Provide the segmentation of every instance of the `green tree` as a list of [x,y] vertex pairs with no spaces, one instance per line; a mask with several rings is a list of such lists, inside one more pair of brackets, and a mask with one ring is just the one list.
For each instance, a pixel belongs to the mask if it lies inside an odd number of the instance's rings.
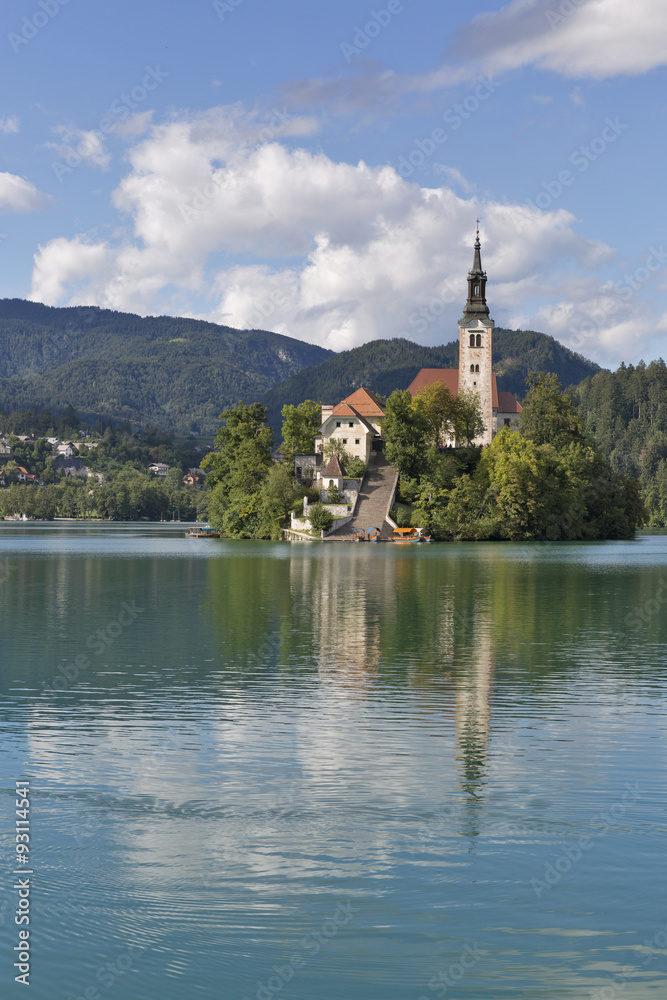
[[345,470],[351,460],[351,456],[345,448],[340,438],[330,438],[324,446],[323,453],[323,458],[327,461],[334,456],[338,457]]
[[428,425],[431,447],[437,448],[456,432],[459,420],[459,408],[456,400],[448,388],[441,382],[436,382],[421,390],[412,402],[414,406],[420,407]]
[[457,441],[465,441],[469,445],[487,429],[482,414],[479,395],[472,389],[460,390],[455,402],[454,417],[454,427]]
[[386,442],[385,453],[388,461],[398,468],[400,475],[409,479],[419,477],[428,467],[428,454],[431,431],[431,426],[423,408],[423,404],[417,398],[414,402],[408,390],[397,390],[392,393],[387,401],[383,426],[383,434]]
[[318,433],[321,425],[321,404],[311,400],[307,400],[295,406],[287,404],[282,407],[282,433],[283,443],[281,447],[282,454],[291,458],[296,454],[314,454],[315,446],[314,440]]
[[529,390],[523,404],[523,411],[521,415],[521,434],[539,445],[548,443],[557,448],[565,447],[572,442],[583,442],[583,433],[575,410],[569,398],[562,393],[560,382],[554,373],[539,373],[531,372],[528,378]]
[[309,508],[309,520],[314,531],[318,532],[323,531],[327,531],[332,527],[334,520],[333,514],[329,511],[320,503],[316,503]]
[[331,483],[328,490],[328,502],[333,505],[336,504],[342,504],[346,502],[344,494],[338,488],[335,483]]
[[247,406],[241,402],[236,407],[224,411],[221,416],[225,423],[216,434],[214,452],[208,453],[201,466],[209,472],[207,480],[212,487],[209,511],[210,523],[229,537],[261,537],[262,519],[262,500],[260,489],[272,464],[271,450],[273,432],[266,422],[267,410],[258,403]]

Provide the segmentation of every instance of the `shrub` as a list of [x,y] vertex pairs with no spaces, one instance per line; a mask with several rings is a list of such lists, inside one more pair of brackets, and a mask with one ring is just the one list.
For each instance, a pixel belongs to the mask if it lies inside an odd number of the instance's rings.
[[366,471],[366,465],[359,457],[352,457],[346,466],[345,470],[349,478],[358,479],[362,478]]
[[328,493],[328,502],[331,504],[339,504],[346,503],[345,497],[334,483],[329,486]]
[[320,502],[311,506],[309,513],[309,520],[314,531],[328,531],[333,524],[334,519],[333,514],[324,507]]

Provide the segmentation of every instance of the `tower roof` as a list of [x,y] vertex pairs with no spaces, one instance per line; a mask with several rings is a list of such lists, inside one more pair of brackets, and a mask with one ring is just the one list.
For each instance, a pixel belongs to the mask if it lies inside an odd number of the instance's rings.
[[487,276],[482,267],[481,256],[481,246],[478,228],[474,245],[474,253],[473,266],[468,275],[468,296],[460,326],[467,326],[476,325],[479,319],[484,326],[493,325],[486,300],[486,286]]

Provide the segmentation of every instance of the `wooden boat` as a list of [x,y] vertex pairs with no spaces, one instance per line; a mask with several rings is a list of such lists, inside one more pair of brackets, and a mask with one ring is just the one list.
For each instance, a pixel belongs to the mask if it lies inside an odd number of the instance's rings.
[[373,527],[367,530],[368,541],[376,543],[381,540],[381,528]]
[[392,542],[397,543],[419,543],[423,540],[419,532],[416,528],[395,528],[392,537]]
[[195,538],[219,538],[222,536],[209,525],[207,525],[203,528],[191,528],[186,533],[186,537]]
[[355,529],[353,537],[353,542],[362,542],[366,540],[366,534],[364,529]]

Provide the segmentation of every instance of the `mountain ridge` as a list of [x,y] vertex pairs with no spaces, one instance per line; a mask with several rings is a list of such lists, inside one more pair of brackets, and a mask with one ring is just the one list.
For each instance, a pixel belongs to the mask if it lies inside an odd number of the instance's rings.
[[[222,410],[242,400],[247,403],[258,400],[268,407],[271,425],[280,433],[282,405],[310,398],[334,404],[362,384],[386,397],[396,388],[406,388],[421,367],[458,367],[458,341],[430,348],[401,338],[378,340],[339,353],[280,334],[258,330],[243,331],[202,320],[164,316],[140,316],[92,306],[54,307],[19,299],[0,299],[0,410],[46,408],[59,412],[71,403],[83,419],[125,420],[138,425],[153,424],[168,430],[214,433]],[[514,331],[494,330],[494,365],[502,387],[520,397],[525,394],[527,373],[530,369],[555,371],[566,387],[602,371],[599,366],[570,351],[550,336],[533,331]]]

